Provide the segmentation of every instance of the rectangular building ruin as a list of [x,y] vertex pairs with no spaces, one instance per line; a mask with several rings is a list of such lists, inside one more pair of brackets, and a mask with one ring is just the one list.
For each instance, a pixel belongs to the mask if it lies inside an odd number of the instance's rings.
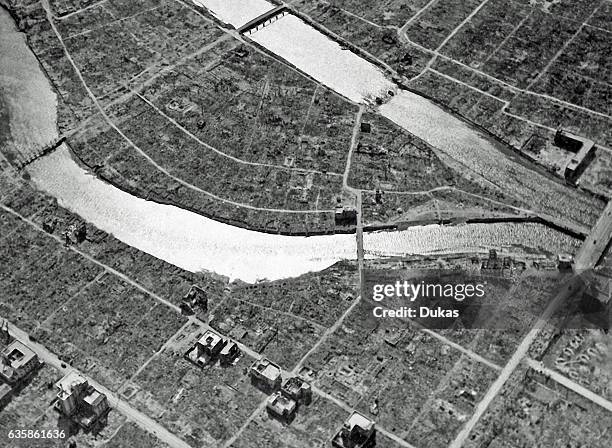
[[70,372],[55,384],[58,391],[55,401],[55,409],[63,415],[70,418],[76,424],[86,431],[92,431],[96,432],[106,424],[110,407],[106,396],[90,385],[88,381],[76,372]]

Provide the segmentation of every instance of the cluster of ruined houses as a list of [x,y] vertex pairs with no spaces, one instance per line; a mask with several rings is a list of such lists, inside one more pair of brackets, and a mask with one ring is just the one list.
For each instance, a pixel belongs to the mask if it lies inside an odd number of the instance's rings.
[[[57,392],[54,402],[54,409],[85,431],[95,433],[105,426],[110,407],[106,396],[94,387],[84,377],[72,370],[55,384]],[[39,359],[37,354],[27,345],[18,340],[11,340],[6,322],[3,322],[1,332],[2,342],[7,344],[0,355],[0,409],[5,407],[10,401],[13,395],[28,383],[28,381],[43,364]]]
[[[264,358],[257,361],[251,366],[249,374],[252,384],[265,393],[269,394],[266,404],[266,409],[269,415],[287,425],[292,422],[301,406],[309,405],[312,400],[312,390],[311,385],[299,376],[290,377],[283,384],[281,367]],[[331,440],[331,445],[335,448],[373,448],[376,444],[376,436],[375,423],[362,414],[354,411]]]
[[[250,384],[269,395],[266,404],[266,410],[270,416],[285,424],[290,424],[296,416],[300,407],[309,405],[312,400],[312,389],[310,384],[299,376],[290,377],[283,383],[282,370],[278,365],[267,359],[263,358],[253,363],[249,370]],[[184,356],[186,360],[201,368],[211,367],[218,362],[220,366],[225,367],[235,364],[241,352],[237,344],[212,330],[207,330],[188,350]],[[373,422],[358,412],[354,412],[332,439],[332,446],[336,448],[371,448],[375,446],[375,426]],[[208,301],[206,293],[201,287],[194,285],[183,298],[181,305],[182,312],[190,316],[208,310]]]

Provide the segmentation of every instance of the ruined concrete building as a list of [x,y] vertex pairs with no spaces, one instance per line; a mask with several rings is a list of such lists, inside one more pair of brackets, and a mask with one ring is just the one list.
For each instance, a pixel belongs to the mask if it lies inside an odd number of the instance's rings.
[[282,392],[278,391],[269,396],[266,403],[266,409],[268,414],[284,423],[289,424],[295,417],[297,409],[297,405],[296,401],[285,396]]
[[240,354],[240,350],[237,344],[233,342],[229,341],[223,348],[219,354],[219,361],[222,366],[228,366],[234,363]]
[[357,226],[357,211],[353,208],[338,207],[335,212],[335,226],[342,228],[351,228]]
[[376,444],[376,436],[375,423],[363,415],[355,411],[345,422],[343,426],[332,439],[332,446],[335,448],[374,448]]
[[558,254],[557,259],[557,266],[559,270],[571,270],[574,262],[574,257],[570,254]]
[[202,367],[212,364],[216,361],[224,348],[227,344],[227,341],[218,334],[211,330],[207,331],[185,355],[186,359],[195,364]]
[[206,292],[200,287],[196,285],[192,285],[186,295],[182,298],[181,305],[181,310],[184,315],[195,315],[198,311],[205,313],[208,309],[208,298]]
[[77,224],[71,224],[63,234],[65,240],[65,244],[68,245],[72,244],[74,245],[78,244],[82,242],[86,239],[86,227],[85,223],[79,223]]
[[564,176],[568,183],[575,185],[578,179],[588,164],[595,156],[595,145],[592,140],[579,136],[560,129],[555,133],[554,144],[559,147],[575,153],[566,166]]
[[270,393],[280,390],[282,379],[281,374],[281,370],[279,366],[264,358],[257,361],[250,367],[250,373],[251,383],[256,387],[266,393]]
[[96,432],[106,424],[108,415],[110,408],[106,396],[89,384],[88,381],[76,372],[70,372],[55,384],[58,391],[55,401],[55,409],[65,416],[68,417],[86,431],[91,431]]
[[19,341],[15,340],[4,349],[0,355],[0,379],[12,386],[17,384],[31,374],[40,364],[38,357],[31,349]]
[[281,392],[287,397],[293,400],[299,404],[303,404],[307,405],[311,403],[312,399],[312,390],[310,384],[302,379],[298,377],[293,377],[288,379],[282,387]]

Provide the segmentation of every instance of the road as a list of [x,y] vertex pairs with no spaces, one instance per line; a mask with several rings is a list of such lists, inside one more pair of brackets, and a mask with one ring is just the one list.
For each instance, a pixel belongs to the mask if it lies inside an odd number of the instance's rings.
[[612,412],[612,402],[596,394],[561,374],[547,367],[541,362],[528,358],[525,361],[528,366],[534,370],[550,378],[569,389],[584,397],[611,412]]
[[495,397],[497,396],[512,374],[526,356],[529,348],[539,333],[539,330],[543,328],[560,305],[576,291],[578,279],[574,276],[571,282],[563,286],[560,291],[550,303],[531,329],[523,339],[511,358],[504,367],[483,398],[477,405],[471,418],[466,423],[448,448],[458,448],[462,446],[473,429],[484,414]]
[[100,392],[106,395],[111,407],[123,415],[129,420],[135,423],[143,429],[152,434],[173,448],[192,448],[192,447],[149,417],[132,407],[126,402],[121,399],[113,392],[95,381],[91,378],[60,360],[56,355],[40,344],[31,341],[28,334],[24,331],[7,321],[8,325],[9,334],[14,338],[26,345],[37,354],[40,360],[54,368],[63,376],[72,371],[77,372],[83,377],[87,379],[90,384]]
[[[498,377],[478,404],[470,420],[466,423],[449,448],[458,448],[462,446],[468,436],[512,374],[526,356],[529,348],[542,328],[562,303],[579,288],[580,281],[578,277],[574,277],[569,284],[565,285],[547,307],[534,326],[525,337],[511,358],[501,371]],[[577,274],[593,268],[602,256],[612,237],[612,201],[610,201],[589,235],[583,243],[575,258],[575,270]],[[610,402],[596,395],[560,374],[549,369],[543,370],[541,365],[531,365],[535,361],[526,361],[529,365],[537,370],[541,371],[560,383],[602,406],[609,410]]]
[[[335,404],[347,412],[351,413],[355,410],[342,401],[315,386],[311,385],[313,393]],[[377,424],[376,427],[376,431],[394,441],[399,445],[405,448],[415,448],[414,446],[398,436],[382,427]]]

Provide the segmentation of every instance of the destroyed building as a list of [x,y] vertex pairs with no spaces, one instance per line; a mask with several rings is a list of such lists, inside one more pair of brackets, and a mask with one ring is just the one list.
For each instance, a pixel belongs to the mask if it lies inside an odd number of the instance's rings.
[[559,270],[571,270],[574,262],[574,257],[570,254],[558,254],[557,259],[557,266]]
[[282,392],[278,391],[269,396],[266,403],[266,409],[269,415],[284,423],[289,424],[295,417],[297,409],[297,405],[296,401],[284,395]]
[[335,214],[335,226],[338,228],[351,228],[357,226],[357,211],[353,208],[348,208],[342,207],[336,209]]
[[63,233],[63,235],[65,240],[65,244],[68,245],[72,244],[74,245],[82,243],[86,238],[86,227],[85,223],[80,223],[76,224],[72,223]]
[[[292,377],[282,386],[280,390],[273,393],[268,399],[266,405],[267,411],[269,415],[286,424],[290,424],[294,419],[298,409],[302,405],[309,405],[312,399],[312,392],[310,384],[298,377]],[[271,363],[263,367],[263,372],[268,374],[267,383],[264,389],[268,391],[278,387],[279,382],[276,381],[276,377],[280,378],[280,369],[278,373],[273,369],[269,369]]]
[[24,344],[19,341],[15,340],[4,349],[0,355],[0,378],[6,383],[12,386],[17,384],[29,376],[40,364],[38,357],[33,351]]
[[251,383],[256,387],[266,393],[270,393],[280,390],[282,379],[281,374],[281,370],[279,366],[264,358],[257,361],[250,367],[250,373]]
[[311,403],[312,399],[312,390],[310,384],[302,379],[298,377],[293,377],[288,379],[282,387],[281,392],[287,397],[293,400],[299,404],[303,404],[307,405]]
[[360,131],[363,133],[371,133],[372,129],[371,123],[367,122],[361,122],[360,125]]
[[345,422],[343,426],[332,439],[332,446],[335,448],[374,448],[376,444],[376,432],[374,422],[358,412],[355,411]]
[[86,431],[91,431],[96,432],[106,424],[108,415],[110,408],[106,396],[90,385],[88,381],[76,372],[70,372],[55,384],[58,391],[55,401],[55,409],[63,415],[69,418],[80,427]]
[[222,366],[228,366],[232,364],[237,359],[240,354],[240,350],[237,344],[233,342],[229,341],[222,349],[219,354],[219,361]]
[[595,156],[595,143],[591,140],[560,129],[556,133],[554,139],[555,145],[568,151],[575,153],[566,166],[564,176],[568,183],[575,185],[578,179],[588,164]]
[[208,299],[205,291],[200,287],[196,285],[192,285],[186,295],[182,298],[181,305],[181,310],[184,315],[193,315],[199,312],[207,313],[208,307]]
[[218,334],[213,331],[209,330],[195,343],[185,355],[185,358],[191,362],[201,367],[213,364],[219,357],[222,351],[227,346],[227,341]]

